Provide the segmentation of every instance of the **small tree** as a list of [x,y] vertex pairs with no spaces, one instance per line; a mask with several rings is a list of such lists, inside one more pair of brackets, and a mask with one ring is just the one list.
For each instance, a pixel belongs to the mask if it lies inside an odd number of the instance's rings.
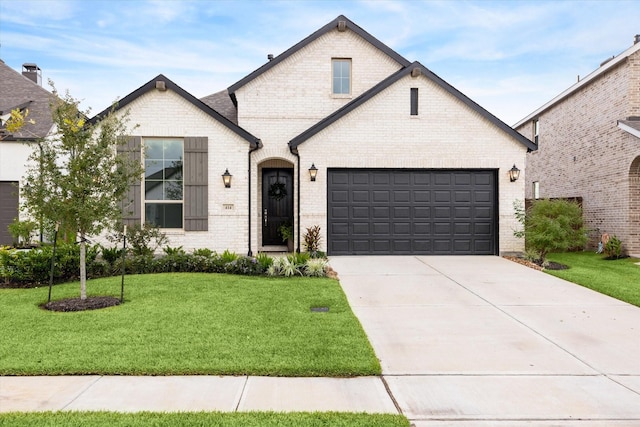
[[517,219],[523,226],[522,230],[513,232],[516,237],[525,237],[527,249],[537,252],[541,262],[545,261],[548,253],[554,251],[565,251],[571,248],[583,246],[587,240],[582,217],[582,209],[577,203],[561,199],[541,199],[533,202],[530,208],[525,211],[520,202],[514,204]]
[[142,173],[141,166],[128,158],[117,154],[117,146],[123,143],[126,132],[126,115],[120,118],[113,114],[108,115],[98,123],[88,124],[85,119],[87,113],[79,110],[79,101],[67,93],[61,98],[50,81],[54,95],[51,107],[55,133],[39,142],[30,156],[33,165],[28,169],[23,190],[26,210],[34,217],[61,224],[68,230],[77,234],[80,239],[80,267],[81,299],[86,299],[86,236],[98,234],[115,223],[122,215],[119,203],[125,195],[131,182]]

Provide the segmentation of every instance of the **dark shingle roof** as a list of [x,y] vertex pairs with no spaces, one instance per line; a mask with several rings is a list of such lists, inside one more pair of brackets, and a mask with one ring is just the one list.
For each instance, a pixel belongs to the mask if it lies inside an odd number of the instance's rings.
[[203,102],[224,116],[233,123],[238,124],[237,114],[237,108],[233,103],[231,99],[227,90],[226,89],[221,91],[207,96],[199,99]]
[[532,142],[483,108],[428,69],[417,61],[393,74],[372,88],[316,124],[292,139],[289,143],[290,150],[295,153],[298,146],[319,132],[368,101],[379,93],[407,75],[411,74],[414,69],[419,69],[421,74],[438,85],[450,94],[502,130],[514,138],[530,150],[536,150],[537,146]]
[[338,27],[341,21],[345,22],[346,28],[354,32],[403,66],[409,66],[410,62],[392,49],[390,48],[343,15],[342,14],[309,36],[285,51],[228,88],[228,91],[234,104],[237,105],[237,101],[235,97],[235,91],[262,74],[275,66],[315,40]]
[[[152,90],[156,90],[157,84],[164,84],[164,87],[171,90],[202,111],[250,143],[251,147],[258,147],[261,143],[260,139],[251,134],[215,110],[209,105],[198,99],[166,77],[161,74],[118,101],[115,110],[122,109],[141,96]],[[113,108],[109,107],[93,117],[90,121],[95,123],[108,114]]]
[[18,108],[22,109],[25,108],[29,110],[29,114],[28,118],[34,120],[35,124],[28,123],[18,132],[12,135],[5,136],[6,140],[34,139],[44,137],[49,133],[53,124],[50,109],[50,100],[53,95],[39,85],[24,76],[10,67],[0,60],[0,115],[4,115],[9,113],[14,109]]

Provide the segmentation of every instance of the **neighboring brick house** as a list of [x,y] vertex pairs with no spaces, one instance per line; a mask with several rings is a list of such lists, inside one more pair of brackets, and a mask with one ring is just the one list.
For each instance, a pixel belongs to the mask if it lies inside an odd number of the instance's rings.
[[[511,182],[508,172],[515,165],[524,169],[526,152],[536,146],[417,62],[410,62],[345,17],[340,16],[267,63],[222,92],[198,100],[161,74],[119,101],[118,112],[129,111],[131,123],[140,125],[131,131],[130,154],[144,158],[145,178],[131,188],[128,223],[149,222],[163,226],[171,243],[189,249],[204,247],[254,254],[259,251],[283,250],[278,227],[287,222],[293,224],[296,250],[303,250],[305,228],[320,224],[322,231],[321,249],[331,254],[497,254],[523,251],[523,242],[514,237],[513,201],[524,198],[524,178]],[[233,175],[229,188],[224,187],[222,174]],[[109,109],[93,118],[98,121]]]
[[[18,194],[20,182],[26,171],[27,160],[32,150],[31,144],[34,140],[47,136],[51,130],[53,123],[49,107],[52,94],[41,87],[41,70],[36,64],[23,64],[22,75],[11,68],[0,59],[0,245],[12,244],[12,238],[8,231],[7,227],[19,214],[19,198]],[[16,109],[29,110],[28,118],[34,120],[34,124],[28,123],[18,132],[14,134],[8,133],[4,127],[4,123],[10,116],[11,111]]]
[[582,198],[585,222],[590,231],[590,246],[596,246],[602,233],[620,238],[626,251],[631,254],[640,255],[640,36],[636,36],[634,45],[620,54],[602,63],[600,67],[536,110],[515,125],[518,131],[535,142],[539,149],[527,154],[526,195],[527,199],[544,198]]

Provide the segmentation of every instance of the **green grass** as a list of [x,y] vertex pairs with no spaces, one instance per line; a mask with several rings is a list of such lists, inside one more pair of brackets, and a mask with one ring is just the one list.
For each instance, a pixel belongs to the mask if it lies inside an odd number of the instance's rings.
[[[169,273],[165,274],[127,276],[125,287],[125,304],[95,311],[61,313],[49,312],[38,307],[47,300],[47,288],[25,289],[0,289],[0,375],[62,375],[66,374],[143,375],[200,375],[337,376],[379,375],[381,371],[379,363],[358,320],[353,314],[337,281],[325,278],[273,278],[193,273]],[[88,282],[89,295],[120,295],[120,278],[106,278]],[[79,296],[78,282],[53,287],[53,300]],[[311,313],[310,306],[327,306],[331,311],[324,313]]]
[[545,270],[547,273],[578,284],[637,306],[640,306],[640,266],[636,265],[640,260],[635,258],[628,258],[616,260],[605,260],[602,254],[597,254],[590,252],[573,252],[569,253],[549,254],[547,259],[569,266],[568,270]]
[[151,413],[147,412],[133,413],[93,412],[46,412],[42,413],[14,413],[0,414],[0,426],[15,427],[28,426],[51,427],[55,426],[76,427],[88,426],[97,427],[140,427],[144,426],[163,427],[178,427],[182,426],[195,427],[199,426],[250,427],[286,426],[297,427],[351,427],[359,426],[382,427],[409,427],[409,421],[401,415],[377,414],[327,413],[275,413],[271,412],[259,413],[254,412],[238,413],[199,412],[195,413]]

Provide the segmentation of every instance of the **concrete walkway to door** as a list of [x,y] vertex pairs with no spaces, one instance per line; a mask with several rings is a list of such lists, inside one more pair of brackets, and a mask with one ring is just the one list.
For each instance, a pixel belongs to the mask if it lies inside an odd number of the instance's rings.
[[468,426],[556,426],[623,427],[640,426],[640,309],[576,285],[498,257],[442,257],[410,256],[380,257],[331,257],[330,263],[337,272],[354,312],[361,322],[381,362],[385,382],[398,407],[417,427]]

